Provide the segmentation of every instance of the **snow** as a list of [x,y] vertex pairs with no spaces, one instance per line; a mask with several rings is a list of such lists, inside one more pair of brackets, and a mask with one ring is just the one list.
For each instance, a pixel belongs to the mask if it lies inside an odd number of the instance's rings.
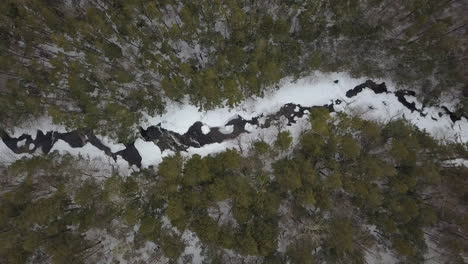
[[79,148],[73,148],[66,142],[60,139],[53,145],[53,146],[50,152],[57,151],[62,154],[70,154],[74,156],[80,156],[84,157],[88,159],[101,159],[106,160],[110,158],[110,157],[106,155],[103,151],[97,148],[91,144],[90,143],[86,143],[83,147]]
[[398,259],[387,249],[379,248],[375,248],[371,255],[371,253],[367,253],[365,257],[367,263],[374,264],[394,264],[399,263]]
[[[204,257],[201,255],[202,253],[201,243],[197,235],[193,232],[189,230],[185,230],[183,234],[182,233],[182,238],[185,242],[187,246],[182,254],[182,256],[191,256],[191,262],[189,263],[195,264],[199,264],[203,263]],[[179,263],[184,263],[180,261],[179,261]]]
[[196,106],[191,105],[187,102],[186,104],[182,104],[174,102],[174,103],[168,105],[166,109],[167,112],[163,115],[152,117],[146,116],[147,120],[141,127],[146,127],[160,123],[165,128],[181,134],[185,133],[193,123],[200,121],[211,127],[224,125],[226,121],[226,117],[230,117],[234,114],[234,110],[230,110],[227,108],[221,108],[205,112],[200,111]]
[[229,134],[233,133],[234,129],[234,126],[232,125],[227,125],[229,126],[220,127],[219,131],[224,134]]
[[6,129],[12,137],[18,137],[24,134],[32,135],[31,136],[33,140],[35,139],[37,134],[37,130],[42,130],[45,134],[47,131],[68,132],[64,125],[58,125],[53,122],[51,117],[44,116],[38,118],[34,120],[30,120],[22,124],[21,127],[16,127],[12,129]]
[[150,165],[154,165],[158,164],[163,161],[162,160],[162,154],[160,148],[152,142],[148,142],[143,140],[144,139],[137,139],[134,144],[139,153],[142,158],[141,165],[142,163],[142,167],[146,168],[150,166]]
[[184,156],[189,157],[195,154],[197,154],[203,157],[212,154],[214,154],[222,152],[229,148],[231,145],[232,147],[232,141],[224,141],[226,142],[219,143],[215,143],[203,146],[204,147],[197,148],[191,147],[187,149],[187,152],[181,154]]
[[255,130],[255,128],[252,124],[248,123],[246,123],[244,128],[245,128],[246,131],[251,132]]
[[443,163],[447,165],[457,166],[461,166],[468,167],[468,159],[458,158],[456,159],[448,160]]
[[162,157],[162,158],[175,155],[176,153],[174,151],[167,149],[163,151],[161,155]]
[[203,125],[201,128],[202,133],[206,135],[207,134],[210,132],[210,127],[206,125]]
[[236,220],[233,215],[232,210],[232,200],[230,199],[229,199],[217,202],[215,206],[208,208],[208,215],[213,219],[217,221],[218,225],[228,225],[232,227],[236,227],[239,226]]
[[[76,157],[82,157],[90,161],[96,162],[100,164],[100,170],[107,170],[111,168],[118,169],[122,176],[130,175],[133,170],[138,169],[134,166],[129,166],[128,162],[121,157],[122,156],[118,156],[115,162],[111,157],[106,155],[105,152],[97,148],[90,143],[86,143],[83,147],[79,148],[72,148],[69,144],[64,141],[59,139],[53,146],[50,152],[57,151],[62,154],[69,154]],[[21,155],[27,155],[26,153]]]
[[113,153],[115,153],[121,150],[125,149],[125,145],[120,143],[117,143],[108,137],[106,136],[96,135],[97,138],[106,146],[110,148]]
[[[381,244],[382,243],[377,243],[377,244],[367,251],[366,250],[365,260],[366,258],[366,263],[377,264],[392,264],[399,263],[398,259],[393,255],[393,254],[386,246]],[[368,230],[374,237],[378,237],[378,234],[376,232],[377,229],[375,225],[366,225]]]
[[17,142],[17,147],[19,148],[23,147],[26,143],[26,139],[24,139],[22,140]]
[[32,155],[28,154],[18,154],[14,153],[11,149],[7,147],[3,141],[4,140],[0,140],[0,163],[7,165],[16,161],[24,157],[32,157]]
[[419,102],[416,98],[417,97],[406,95],[404,97],[409,103],[413,103],[414,101],[416,109],[421,109],[423,107],[422,103]]
[[236,115],[229,117],[231,118],[226,119],[225,123],[229,123],[231,121],[240,117],[238,114],[234,114]]

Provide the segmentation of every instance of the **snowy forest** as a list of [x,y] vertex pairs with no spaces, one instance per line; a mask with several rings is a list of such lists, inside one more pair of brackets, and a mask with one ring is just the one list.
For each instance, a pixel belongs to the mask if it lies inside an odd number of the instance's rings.
[[164,264],[201,263],[374,264],[463,264],[468,262],[468,0],[198,0],[1,0],[0,13],[0,263],[143,263]]

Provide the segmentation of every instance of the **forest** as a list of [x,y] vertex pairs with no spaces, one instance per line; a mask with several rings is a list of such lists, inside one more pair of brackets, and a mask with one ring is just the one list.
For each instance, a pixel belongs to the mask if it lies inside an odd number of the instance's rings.
[[[415,92],[413,107],[421,105],[420,118],[432,118],[421,109],[449,104],[452,130],[457,126],[465,133],[468,111],[468,76],[466,69],[468,54],[468,2],[464,0],[228,0],[57,0],[1,0],[0,5],[0,207],[0,263],[281,263],[300,264],[329,263],[409,264],[428,263],[465,264],[468,259],[468,141],[461,135],[456,140],[437,137],[403,116],[386,120],[368,118],[361,112],[329,111],[337,101],[327,106],[317,105],[304,112],[301,133],[291,133],[290,121],[277,117],[268,129],[275,132],[272,139],[245,128],[254,140],[230,145],[221,151],[193,154],[187,149],[172,151],[150,166],[129,165],[125,170],[79,154],[65,153],[51,147],[47,152],[29,148],[7,160],[4,150],[7,134],[31,122],[47,117],[66,131],[78,131],[83,142],[98,135],[130,149],[147,133],[141,126],[148,118],[164,114],[176,104],[191,104],[201,112],[221,108],[235,109],[244,103],[279,90],[284,79],[298,80],[316,73],[345,73],[354,78],[390,80],[405,101],[408,89]],[[162,143],[149,139],[156,147],[162,148]],[[168,135],[177,144],[174,131]]]

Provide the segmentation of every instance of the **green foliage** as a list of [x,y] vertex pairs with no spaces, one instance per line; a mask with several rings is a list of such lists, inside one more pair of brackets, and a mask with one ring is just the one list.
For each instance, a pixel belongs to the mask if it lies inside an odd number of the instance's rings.
[[254,142],[252,147],[254,151],[260,155],[264,155],[268,153],[270,151],[270,147],[266,142],[262,141],[257,141],[255,142]]
[[317,263],[315,259],[317,258],[313,255],[313,250],[315,247],[311,240],[305,239],[298,239],[290,244],[287,249],[286,256],[287,254],[288,260],[292,263],[297,264],[301,263],[308,264],[312,264]]
[[357,140],[353,139],[354,138],[350,135],[346,135],[340,138],[341,151],[343,155],[346,159],[357,159],[360,153],[360,145]]
[[141,221],[141,225],[139,231],[140,232],[144,235],[146,239],[155,241],[158,236],[159,236],[161,227],[163,225],[158,220],[151,216],[144,216]]
[[171,259],[177,259],[182,253],[184,248],[184,244],[173,234],[166,230],[165,230],[160,239],[161,248],[166,256]]
[[164,187],[165,192],[170,193],[177,191],[177,185],[179,181],[182,176],[182,171],[183,159],[179,153],[173,156],[165,157],[158,167],[158,174],[163,178],[162,183]]
[[211,180],[212,176],[209,170],[206,160],[201,158],[201,156],[195,154],[187,161],[184,168],[184,172],[183,181],[185,185],[190,186],[196,185]]
[[329,128],[328,123],[329,117],[329,113],[327,109],[323,107],[319,107],[321,108],[317,108],[313,109],[310,115],[310,120],[312,127],[312,129],[321,135],[326,136],[329,134]]
[[302,182],[301,177],[298,166],[294,162],[290,160],[286,159],[279,161],[273,165],[275,173],[275,175],[280,186],[286,190],[291,190],[293,191],[301,187],[302,187]]
[[179,197],[172,197],[168,202],[166,213],[171,220],[174,226],[183,229],[186,223],[188,215],[186,214],[184,201]]
[[279,132],[276,139],[274,143],[275,147],[279,149],[281,151],[286,151],[290,146],[292,142],[292,139],[291,135],[289,131],[281,131],[283,132]]

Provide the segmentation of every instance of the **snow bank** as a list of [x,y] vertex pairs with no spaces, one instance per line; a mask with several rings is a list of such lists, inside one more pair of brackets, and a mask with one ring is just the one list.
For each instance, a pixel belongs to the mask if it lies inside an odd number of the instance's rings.
[[7,165],[16,161],[24,157],[32,157],[32,155],[28,154],[18,154],[14,153],[11,149],[7,147],[3,141],[4,140],[0,140],[0,163]]
[[59,139],[53,146],[50,152],[57,151],[62,154],[64,154],[68,153],[74,156],[80,156],[84,157],[88,159],[100,159],[107,160],[111,159],[110,157],[105,154],[105,152],[97,148],[91,144],[90,143],[86,143],[83,147],[79,148],[73,148],[66,142],[60,139]]
[[34,120],[30,120],[24,123],[23,123],[21,127],[16,127],[12,129],[6,129],[12,137],[18,137],[22,135],[22,134],[26,134],[31,135],[32,139],[34,140],[36,136],[37,130],[41,130],[45,133],[48,131],[67,132],[66,126],[54,124],[51,117],[44,116]]
[[112,152],[115,153],[126,148],[124,144],[120,143],[117,143],[108,137],[106,136],[96,135],[96,136],[105,146],[109,147]]
[[202,133],[206,135],[207,134],[210,132],[210,127],[206,125],[203,125],[201,128]]
[[[79,148],[73,148],[66,142],[62,140],[58,140],[53,146],[50,152],[57,151],[62,154],[69,154],[78,157],[82,157],[88,160],[101,164],[100,170],[105,170],[118,169],[121,175],[130,175],[132,171],[138,169],[136,166],[129,166],[128,162],[118,155],[115,161],[103,151],[97,148],[90,143],[86,143],[83,147]],[[26,153],[21,155],[27,155]]]
[[232,125],[227,125],[229,126],[220,127],[219,131],[224,134],[229,134],[233,133],[234,129],[234,126]]
[[142,167],[146,168],[150,166],[151,165],[155,165],[159,164],[162,160],[162,156],[160,148],[153,143],[154,142],[149,142],[145,141],[142,139],[137,139],[134,144],[139,153],[142,158],[141,165],[142,163]]

